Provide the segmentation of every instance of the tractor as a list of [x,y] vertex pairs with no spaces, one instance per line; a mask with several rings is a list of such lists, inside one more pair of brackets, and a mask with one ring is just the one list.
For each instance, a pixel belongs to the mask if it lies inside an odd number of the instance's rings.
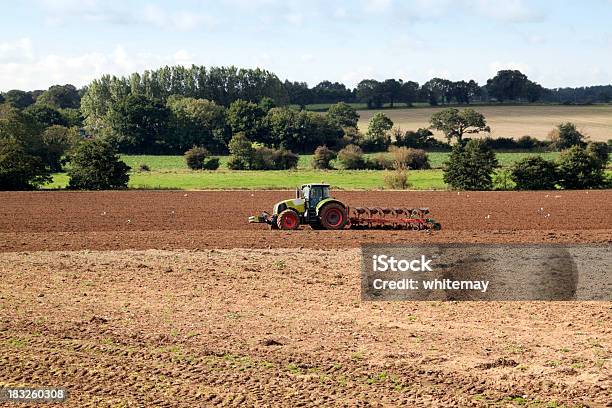
[[296,190],[296,198],[281,201],[274,206],[272,214],[265,212],[258,216],[249,216],[249,223],[267,223],[271,229],[290,230],[295,230],[301,225],[308,225],[313,229],[340,230],[348,226],[353,229],[392,229],[437,230],[441,229],[440,224],[433,219],[425,216],[430,213],[428,208],[413,208],[399,207],[393,208],[371,207],[356,207],[352,208],[331,196],[329,184],[316,184],[312,183],[303,185]]
[[313,229],[327,229],[334,230],[343,229],[349,221],[348,214],[348,207],[338,200],[331,197],[330,192],[330,186],[327,184],[305,184],[296,190],[296,198],[282,201],[278,203],[274,206],[272,215],[265,212],[258,216],[252,216],[248,219],[250,223],[265,223],[269,224],[271,229],[292,230],[296,229],[302,224],[308,225]]

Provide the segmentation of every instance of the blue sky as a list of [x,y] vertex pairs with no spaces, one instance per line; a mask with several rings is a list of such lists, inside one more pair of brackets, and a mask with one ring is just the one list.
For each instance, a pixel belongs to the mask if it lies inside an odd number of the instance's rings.
[[270,69],[282,79],[306,81],[312,86],[324,79],[343,82],[351,87],[364,78],[384,79],[392,77],[423,82],[435,76],[453,79],[474,79],[482,84],[499,69],[519,69],[546,87],[610,84],[612,78],[612,0],[558,1],[530,0],[356,0],[350,1],[234,0],[138,1],[94,0],[33,0],[3,3],[0,37],[0,89],[44,89],[55,83],[72,83],[80,87],[103,73],[120,75],[170,64],[229,65]]

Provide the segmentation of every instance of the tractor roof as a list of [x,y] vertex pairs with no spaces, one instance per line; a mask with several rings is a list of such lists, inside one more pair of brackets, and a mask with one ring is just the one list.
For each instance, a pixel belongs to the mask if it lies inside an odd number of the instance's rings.
[[309,187],[330,187],[330,185],[329,184],[321,183],[307,183],[309,184],[304,184],[300,187],[303,188],[308,186]]

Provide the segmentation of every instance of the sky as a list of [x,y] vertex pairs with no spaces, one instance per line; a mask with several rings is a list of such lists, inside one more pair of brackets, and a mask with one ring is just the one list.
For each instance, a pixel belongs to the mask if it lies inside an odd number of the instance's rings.
[[0,91],[45,89],[54,84],[71,83],[79,87],[104,74],[123,75],[174,64],[216,66],[258,67],[275,72],[282,80],[305,81],[312,87],[322,80],[339,81],[353,88],[362,78],[382,79],[395,78],[422,83],[436,76],[453,80],[474,79],[482,85],[500,69],[519,69],[531,79],[549,88],[612,83],[612,0],[337,0],[186,0],[182,1],[108,0],[4,0],[1,8],[0,39]]

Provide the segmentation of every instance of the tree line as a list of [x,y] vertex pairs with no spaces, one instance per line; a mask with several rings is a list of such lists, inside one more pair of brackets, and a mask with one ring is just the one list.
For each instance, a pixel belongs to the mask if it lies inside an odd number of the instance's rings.
[[281,80],[272,72],[260,69],[242,69],[234,67],[208,67],[194,65],[190,67],[170,66],[119,77],[104,75],[79,90],[72,85],[55,85],[46,90],[27,91],[14,89],[0,94],[0,103],[5,102],[22,109],[36,103],[52,106],[59,109],[80,109],[90,126],[95,127],[97,120],[105,115],[109,108],[127,95],[141,94],[163,102],[173,95],[209,100],[226,107],[236,100],[240,99],[257,103],[263,98],[270,98],[276,106],[293,105],[301,107],[312,104],[355,103],[365,103],[369,108],[392,107],[399,102],[408,106],[416,102],[434,105],[498,102],[546,102],[572,104],[609,103],[612,99],[612,85],[547,89],[531,80],[518,70],[502,70],[482,85],[473,80],[452,81],[444,78],[433,78],[422,84],[413,81],[393,78],[380,81],[373,79],[363,79],[352,89],[339,82],[323,81],[311,87],[305,82]]

